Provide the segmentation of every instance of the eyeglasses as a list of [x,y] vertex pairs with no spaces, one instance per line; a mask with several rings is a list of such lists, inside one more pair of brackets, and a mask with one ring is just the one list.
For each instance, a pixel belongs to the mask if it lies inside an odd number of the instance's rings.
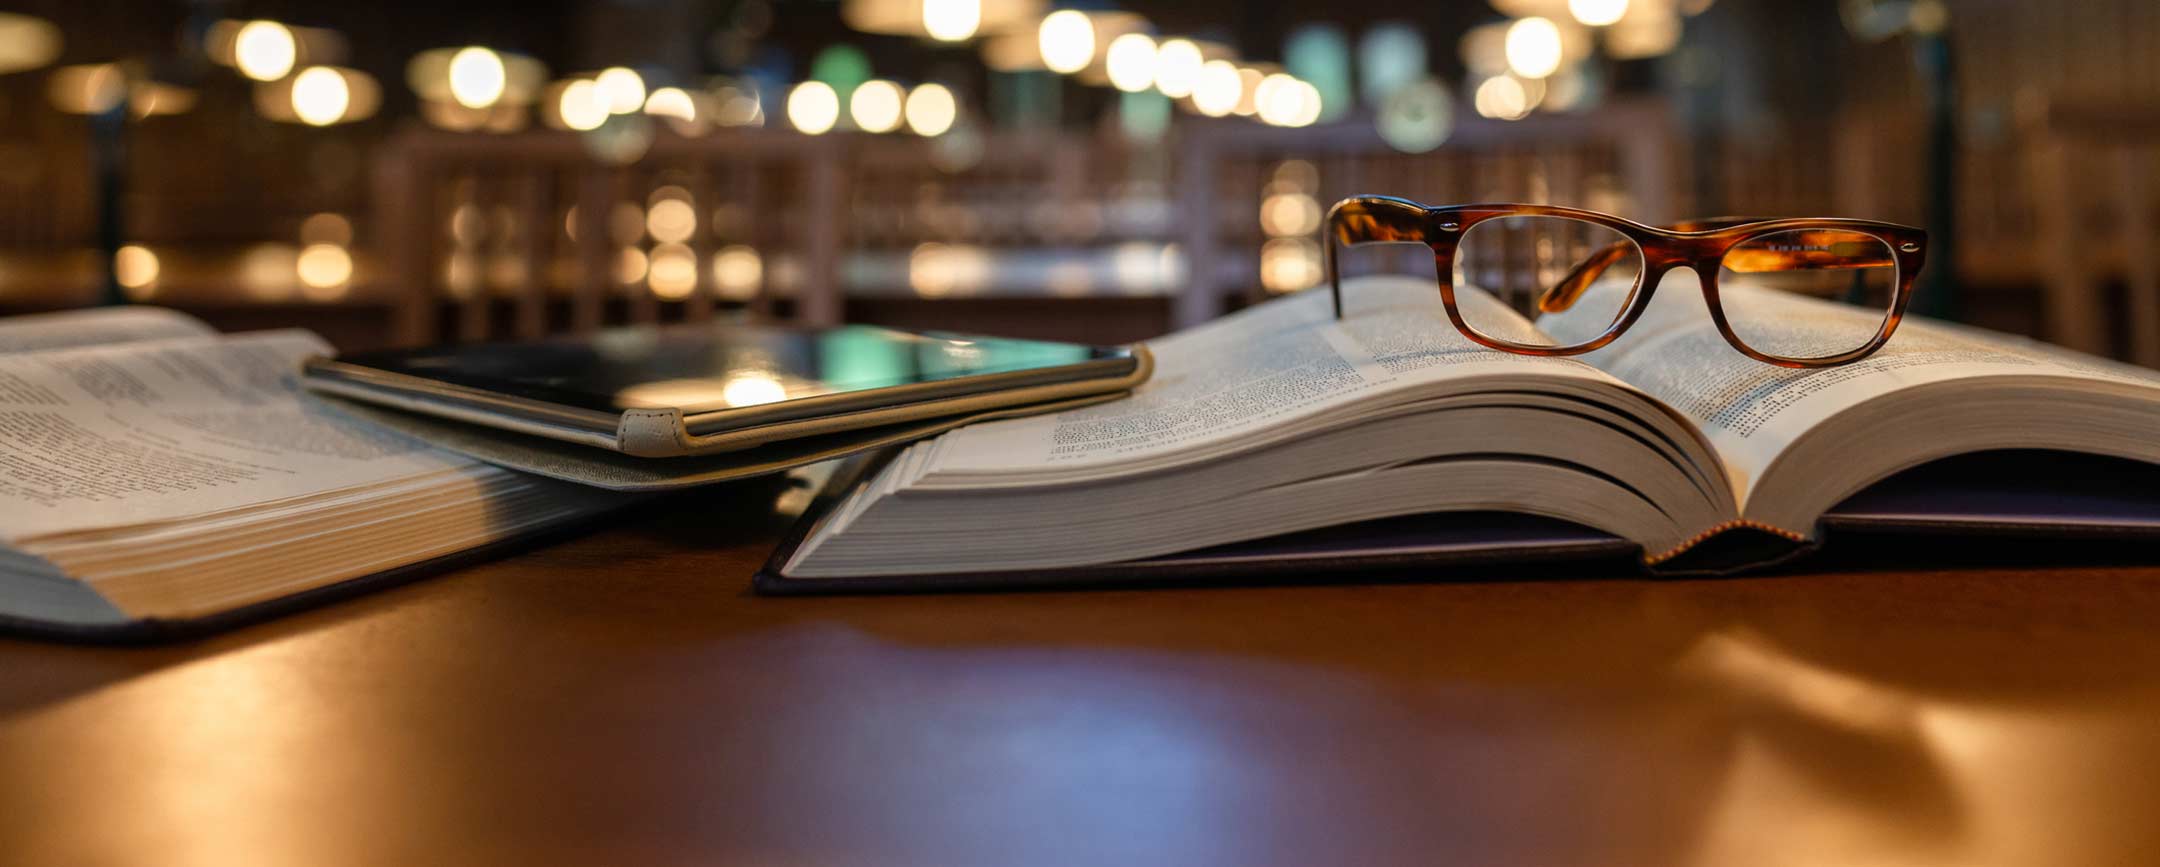
[[1926,235],[1920,228],[1845,218],[1718,218],[1659,228],[1592,211],[1527,204],[1479,204],[1436,207],[1388,196],[1356,196],[1334,204],[1327,217],[1326,267],[1338,320],[1344,311],[1337,246],[1394,242],[1423,243],[1435,253],[1441,298],[1454,326],[1478,345],[1539,357],[1575,355],[1603,347],[1641,318],[1666,272],[1683,266],[1697,274],[1709,316],[1727,343],[1752,359],[1797,369],[1834,366],[1865,358],[1885,344],[1901,319],[1924,258]]

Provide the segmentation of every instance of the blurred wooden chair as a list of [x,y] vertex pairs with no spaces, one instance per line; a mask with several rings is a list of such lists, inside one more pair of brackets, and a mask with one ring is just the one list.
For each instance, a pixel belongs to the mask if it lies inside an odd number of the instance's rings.
[[2044,286],[2048,338],[2067,347],[2099,354],[2111,354],[2116,329],[2104,289],[2118,280],[2126,291],[2120,330],[2127,339],[2124,356],[2141,365],[2160,366],[2160,241],[2156,241],[2154,169],[2160,158],[2160,105],[2111,105],[2056,103],[2028,110],[2022,120],[2027,140],[2027,170],[2034,196],[2035,231]]

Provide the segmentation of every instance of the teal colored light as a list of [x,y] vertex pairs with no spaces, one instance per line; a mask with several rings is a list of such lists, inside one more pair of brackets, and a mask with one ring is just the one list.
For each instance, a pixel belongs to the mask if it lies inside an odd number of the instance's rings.
[[1028,70],[1013,72],[990,72],[988,79],[989,100],[992,121],[1001,128],[1055,128],[1061,116],[1062,78],[1046,70]]
[[1348,38],[1338,25],[1320,23],[1301,25],[1290,34],[1284,50],[1285,66],[1290,74],[1311,84],[1318,90],[1322,98],[1321,122],[1337,119],[1350,110],[1353,99],[1352,67]]
[[1358,50],[1358,64],[1361,75],[1360,88],[1361,97],[1369,105],[1377,108],[1398,90],[1427,76],[1427,56],[1425,39],[1415,26],[1405,22],[1386,22],[1377,24],[1362,36]]
[[1138,142],[1158,142],[1167,132],[1172,116],[1172,101],[1158,91],[1151,89],[1138,92],[1121,92],[1118,107],[1120,129],[1128,139]]
[[821,375],[826,382],[854,387],[872,387],[904,383],[913,379],[917,370],[907,342],[891,339],[890,335],[878,329],[847,327],[826,332],[820,336],[817,345]]
[[838,95],[843,119],[847,115],[848,101],[853,91],[872,77],[872,66],[866,54],[852,45],[834,44],[823,49],[813,58],[809,71],[810,80],[820,81],[832,87]]

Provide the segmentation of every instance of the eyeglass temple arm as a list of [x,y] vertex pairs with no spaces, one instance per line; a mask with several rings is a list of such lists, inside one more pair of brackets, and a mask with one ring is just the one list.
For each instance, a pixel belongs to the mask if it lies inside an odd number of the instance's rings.
[[1422,242],[1426,240],[1425,229],[1426,208],[1413,202],[1386,196],[1359,196],[1340,201],[1331,207],[1325,219],[1323,257],[1324,268],[1330,286],[1333,316],[1338,320],[1343,319],[1343,309],[1338,246],[1384,242]]
[[[1841,230],[1815,230],[1816,234],[1826,237],[1799,239],[1802,246],[1823,249],[1779,250],[1747,242],[1737,245],[1726,253],[1725,265],[1736,273],[1755,273],[1798,269],[1829,270],[1894,267],[1896,263],[1879,244],[1856,244],[1834,241],[1832,237],[1852,234]],[[1567,311],[1605,271],[1628,255],[1630,245],[1626,242],[1613,242],[1586,258],[1538,298],[1537,307],[1543,314]],[[1681,222],[1665,227],[1674,231],[1689,232],[1706,231],[1760,221],[1766,219],[1729,217]]]

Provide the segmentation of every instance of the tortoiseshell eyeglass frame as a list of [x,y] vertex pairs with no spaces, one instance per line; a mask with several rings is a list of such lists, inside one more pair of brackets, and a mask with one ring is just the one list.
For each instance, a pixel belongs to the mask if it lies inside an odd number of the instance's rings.
[[[1337,247],[1366,243],[1409,242],[1426,244],[1435,254],[1441,296],[1449,319],[1466,337],[1489,348],[1526,355],[1563,356],[1582,354],[1605,346],[1630,327],[1647,307],[1664,274],[1679,266],[1696,271],[1711,318],[1724,339],[1740,352],[1763,363],[1792,368],[1818,368],[1846,364],[1867,357],[1886,343],[1904,315],[1925,256],[1926,232],[1919,228],[1876,221],[1840,218],[1718,218],[1657,227],[1598,212],[1557,206],[1497,203],[1429,206],[1397,197],[1368,195],[1346,198],[1332,206],[1326,219],[1325,267],[1337,320],[1343,316],[1343,304]],[[1459,242],[1472,226],[1487,220],[1524,216],[1562,217],[1608,228],[1626,238],[1640,252],[1641,266],[1624,307],[1602,334],[1586,342],[1562,347],[1522,344],[1481,335],[1466,322],[1457,306],[1452,265]],[[1858,233],[1883,241],[1897,268],[1895,293],[1881,327],[1868,343],[1850,351],[1817,357],[1789,357],[1761,352],[1747,345],[1730,326],[1720,301],[1717,279],[1721,263],[1738,247],[1743,257],[1741,271],[1771,271],[1806,267],[1808,254],[1742,246],[1747,241],[1770,234],[1811,230]],[[1565,311],[1604,270],[1632,252],[1616,242],[1592,255],[1538,298],[1542,312]],[[1892,262],[1845,262],[1835,267],[1879,267]]]

